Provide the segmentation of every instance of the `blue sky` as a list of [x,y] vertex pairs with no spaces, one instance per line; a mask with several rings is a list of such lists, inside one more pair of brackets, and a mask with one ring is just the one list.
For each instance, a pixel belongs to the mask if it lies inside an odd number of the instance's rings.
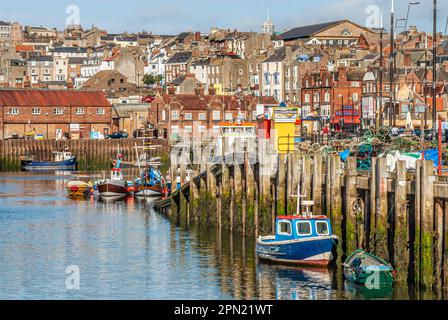
[[[236,29],[243,31],[260,31],[261,25],[266,18],[266,12],[268,8],[278,32],[297,26],[315,23],[332,21],[346,18],[365,26],[369,16],[366,12],[370,5],[374,5],[384,12],[384,26],[389,27],[390,0],[277,0],[273,1],[261,0],[223,0],[219,1],[203,0],[68,0],[21,0],[2,3],[0,11],[0,20],[11,21],[18,21],[23,24],[42,25],[61,29],[65,26],[67,5],[75,5],[79,7],[81,25],[89,27],[93,24],[110,32],[134,32],[143,30],[152,31],[157,34],[174,34],[188,30],[207,32],[211,26]],[[409,19],[409,25],[417,25],[419,29],[432,30],[432,0],[420,0],[421,4],[412,8]],[[439,31],[443,31],[448,13],[448,0],[439,0]],[[408,0],[395,0],[396,8],[396,15],[400,18],[406,16]]]

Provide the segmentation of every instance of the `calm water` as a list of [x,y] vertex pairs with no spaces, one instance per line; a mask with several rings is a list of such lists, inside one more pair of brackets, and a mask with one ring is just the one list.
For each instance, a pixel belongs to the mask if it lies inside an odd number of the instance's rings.
[[[67,198],[64,187],[70,176],[41,174],[1,174],[0,179],[0,299],[305,299],[327,299],[408,298],[401,289],[384,292],[364,292],[358,288],[335,289],[339,283],[333,270],[304,269],[263,264],[257,263],[254,253],[254,243],[250,240],[244,241],[238,236],[233,237],[215,230],[193,229],[187,230],[174,224],[154,210],[148,202],[131,199],[119,202],[105,203],[92,199],[77,201]],[[80,268],[80,290],[66,290],[66,267],[74,265]]]

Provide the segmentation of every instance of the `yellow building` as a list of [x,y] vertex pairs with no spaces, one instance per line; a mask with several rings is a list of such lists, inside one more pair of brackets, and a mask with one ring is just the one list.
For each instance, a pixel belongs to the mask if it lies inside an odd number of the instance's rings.
[[296,135],[296,122],[298,119],[298,107],[276,107],[273,111],[273,115],[272,119],[275,136],[274,135],[276,150],[280,153],[285,153],[289,152],[294,151],[294,147]]

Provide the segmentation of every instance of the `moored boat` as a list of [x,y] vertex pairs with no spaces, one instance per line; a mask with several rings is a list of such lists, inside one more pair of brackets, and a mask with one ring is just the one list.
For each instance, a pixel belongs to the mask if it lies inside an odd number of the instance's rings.
[[67,150],[62,151],[53,152],[53,159],[48,161],[36,161],[32,158],[26,158],[21,160],[21,164],[22,170],[26,171],[47,170],[76,170],[76,156],[72,155],[72,153]]
[[[328,266],[333,260],[333,254],[336,248],[338,237],[332,234],[331,220],[327,217],[322,215],[313,215],[309,208],[314,205],[314,201],[300,201],[301,198],[306,196],[300,194],[300,182],[298,185],[297,195],[292,195],[292,197],[297,197],[297,215],[276,217],[275,230],[275,234],[270,236],[261,236],[257,239],[256,248],[256,252],[259,259],[279,263],[324,267]],[[306,207],[306,211],[300,215],[301,209],[301,205]]]
[[394,269],[391,265],[383,259],[361,249],[358,249],[348,256],[343,265],[344,269],[344,274],[347,281],[360,285],[364,285],[372,287],[372,288],[384,286],[389,286],[393,284]]
[[121,155],[118,155],[118,159],[114,161],[114,167],[111,171],[111,175],[110,179],[107,179],[99,181],[96,184],[100,197],[104,199],[120,199],[126,197],[128,194],[128,182],[124,179],[122,170],[121,165]]
[[93,185],[88,176],[76,176],[67,183],[66,188],[67,191],[70,197],[83,197],[88,196],[93,188]]
[[260,259],[273,262],[324,267],[329,265],[333,259],[333,252],[336,247],[337,236],[333,235],[330,220],[325,216],[280,216],[276,218],[275,235],[271,236],[261,236],[257,239],[256,252]]
[[156,198],[161,197],[166,193],[165,183],[158,169],[151,167],[148,169],[143,170],[139,178],[134,181],[134,195],[138,197],[152,197]]

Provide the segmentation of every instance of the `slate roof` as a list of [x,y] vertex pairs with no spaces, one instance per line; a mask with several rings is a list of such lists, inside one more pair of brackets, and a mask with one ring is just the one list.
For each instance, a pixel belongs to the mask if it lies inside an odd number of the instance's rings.
[[53,57],[51,56],[33,56],[35,57],[30,57],[29,60],[32,61],[53,61]]
[[57,53],[87,53],[87,49],[86,48],[74,47],[55,47],[53,51]]
[[183,32],[179,34],[176,38],[176,40],[177,40],[181,42],[185,40],[188,36],[192,34],[191,32]]
[[[279,62],[283,61],[286,57],[286,47],[281,47],[274,52],[274,54],[267,58],[264,62]],[[298,49],[298,46],[292,46],[292,52],[293,52]]]
[[337,21],[325,23],[311,25],[298,27],[292,29],[281,34],[280,35],[281,38],[286,41],[290,40],[301,39],[309,38],[310,37],[314,34],[323,30],[341,23],[345,21],[343,20],[339,20],[341,21]]
[[0,21],[0,26],[10,26],[10,23],[4,21]]
[[165,63],[170,64],[184,64],[189,62],[192,56],[192,52],[177,52]]

